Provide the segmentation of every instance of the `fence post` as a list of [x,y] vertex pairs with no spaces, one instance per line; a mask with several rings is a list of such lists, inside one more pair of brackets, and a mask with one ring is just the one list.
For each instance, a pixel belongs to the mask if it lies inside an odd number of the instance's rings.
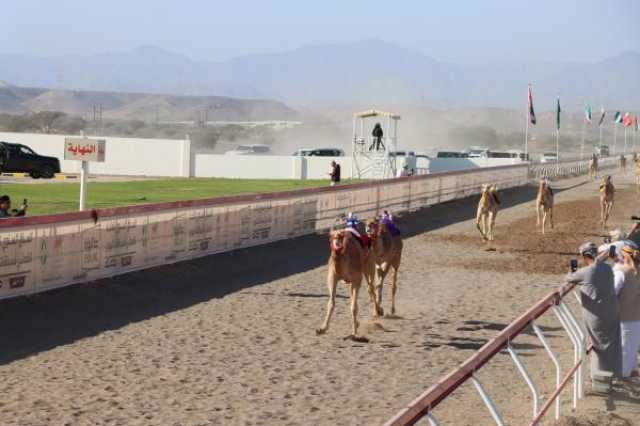
[[[545,337],[543,333],[541,328],[536,324],[532,323],[532,327],[535,333],[541,342],[546,351],[554,364],[556,371],[556,389],[560,387],[561,377],[561,367],[558,359],[552,350]],[[560,416],[560,405],[561,403],[559,395],[556,397],[555,420],[558,420]]]
[[502,418],[493,402],[487,393],[478,379],[473,375],[471,379],[476,389],[480,395],[483,401],[490,412],[494,420],[498,426],[506,426]]
[[530,389],[533,397],[533,414],[532,418],[535,418],[538,412],[539,402],[539,393],[529,374],[513,348],[510,343],[506,346],[508,351],[517,368],[525,380],[525,381]]

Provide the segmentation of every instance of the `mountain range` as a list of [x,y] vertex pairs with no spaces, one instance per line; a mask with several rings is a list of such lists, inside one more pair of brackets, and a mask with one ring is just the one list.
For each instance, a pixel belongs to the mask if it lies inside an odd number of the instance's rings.
[[539,63],[523,64],[511,62],[471,65],[454,64],[436,60],[414,50],[379,40],[366,40],[347,44],[306,46],[281,53],[244,56],[220,62],[195,61],[181,55],[151,46],[146,46],[123,52],[115,52],[86,56],[40,57],[20,55],[0,55],[0,79],[21,86],[118,92],[129,92],[275,99],[295,105],[336,104],[395,104],[427,105],[439,108],[482,106],[520,109],[526,107],[527,83],[533,83],[536,105],[540,109],[552,110],[557,95],[561,96],[565,108],[581,109],[583,102],[591,102],[596,110],[601,103],[609,109],[640,110],[640,52],[627,52],[590,63]]

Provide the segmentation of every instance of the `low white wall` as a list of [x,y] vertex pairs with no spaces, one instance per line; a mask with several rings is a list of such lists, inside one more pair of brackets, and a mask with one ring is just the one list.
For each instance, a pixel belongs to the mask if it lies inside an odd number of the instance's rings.
[[421,164],[427,163],[426,167],[429,173],[435,173],[447,171],[464,170],[473,169],[481,167],[494,167],[517,164],[521,163],[520,159],[500,158],[434,158],[424,161],[420,161]]
[[[92,174],[148,176],[189,177],[190,165],[190,140],[126,138],[88,136],[106,140],[106,154],[104,163],[91,163],[89,169]],[[77,173],[80,169],[80,163],[75,161],[64,161],[64,138],[69,137],[79,137],[68,135],[55,135],[20,133],[0,133],[0,141],[27,145],[39,154],[56,157],[60,160],[62,173]]]

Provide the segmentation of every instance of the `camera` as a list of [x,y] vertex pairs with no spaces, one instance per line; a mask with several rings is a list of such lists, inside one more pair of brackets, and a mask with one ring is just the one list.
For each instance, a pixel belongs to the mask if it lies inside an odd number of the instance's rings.
[[611,258],[615,258],[616,256],[616,246],[612,245],[609,248],[609,257]]
[[577,259],[571,259],[570,262],[570,266],[571,272],[576,272],[578,268],[578,263]]
[[640,216],[637,216],[633,215],[635,216],[631,216],[631,220],[636,221],[640,221]]

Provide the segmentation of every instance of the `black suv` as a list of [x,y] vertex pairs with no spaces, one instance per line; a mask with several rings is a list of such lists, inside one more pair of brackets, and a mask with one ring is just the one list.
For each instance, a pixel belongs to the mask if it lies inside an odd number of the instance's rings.
[[24,145],[4,142],[0,142],[0,171],[14,173],[21,172],[28,173],[33,179],[42,178],[53,178],[56,173],[60,173],[60,163],[58,159],[54,157],[42,156],[37,154],[30,148]]

